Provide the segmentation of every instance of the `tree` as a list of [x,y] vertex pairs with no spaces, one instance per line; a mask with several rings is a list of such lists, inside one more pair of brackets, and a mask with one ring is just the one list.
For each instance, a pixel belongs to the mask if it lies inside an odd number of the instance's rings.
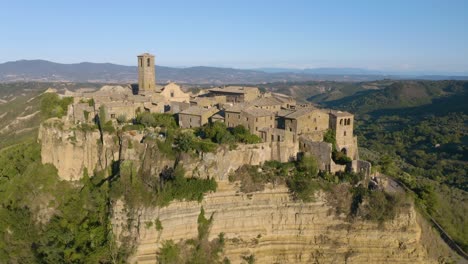
[[297,167],[299,171],[304,172],[307,176],[311,176],[313,177],[317,176],[318,172],[318,165],[316,159],[311,155],[304,155],[300,160]]
[[183,152],[187,152],[193,149],[195,144],[194,143],[195,139],[194,135],[190,132],[186,132],[184,133],[180,133],[178,137],[176,139],[177,148],[181,151]]

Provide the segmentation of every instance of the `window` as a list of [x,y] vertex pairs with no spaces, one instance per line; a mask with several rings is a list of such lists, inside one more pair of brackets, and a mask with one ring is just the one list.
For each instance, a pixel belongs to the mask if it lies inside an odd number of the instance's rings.
[[255,127],[255,130],[258,131],[258,127]]
[[256,118],[256,122],[258,122],[258,118]]
[[174,91],[171,91],[170,93],[170,97],[174,97]]
[[317,126],[316,128],[315,126],[315,130],[318,130]]
[[278,135],[277,138],[278,141],[282,140],[281,139],[280,135]]
[[271,135],[271,140],[273,143],[274,139],[274,135]]
[[111,114],[111,118],[115,118],[115,114]]
[[151,63],[150,64],[151,59],[149,58],[147,58],[147,67],[150,67]]
[[144,59],[140,58],[140,67],[143,67],[143,60]]
[[240,119],[240,113],[238,116],[238,119]]
[[340,120],[339,124],[342,125],[343,123],[343,119],[340,119]]
[[344,136],[346,136],[346,131],[344,131]]

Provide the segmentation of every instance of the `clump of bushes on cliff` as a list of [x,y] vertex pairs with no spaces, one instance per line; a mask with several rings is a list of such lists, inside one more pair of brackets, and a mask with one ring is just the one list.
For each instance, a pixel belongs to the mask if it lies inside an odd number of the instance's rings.
[[216,121],[216,122],[207,124],[201,127],[196,130],[196,135],[202,138],[211,140],[213,142],[219,144],[233,144],[237,142],[241,143],[250,144],[260,143],[261,139],[256,135],[253,134],[243,126],[239,125],[233,128],[227,128],[226,124],[222,122]]
[[185,178],[185,171],[181,165],[174,168],[166,167],[161,171],[160,175],[156,177],[142,171],[137,171],[135,165],[130,161],[124,161],[120,166],[118,173],[119,177],[111,183],[111,194],[114,199],[123,197],[128,205],[133,208],[138,207],[142,205],[147,206],[165,206],[174,200],[180,200],[201,201],[204,194],[210,191],[216,191],[217,185],[216,181],[212,179]]
[[268,183],[274,184],[286,184],[295,198],[305,201],[311,201],[315,192],[316,191],[324,186],[324,182],[322,178],[318,177],[318,168],[316,160],[313,156],[306,155],[296,162],[281,163],[276,161],[269,161],[264,163],[263,166],[257,166],[245,165],[238,169],[236,172],[229,175],[229,179],[231,182],[236,181],[240,181],[240,190],[245,193],[260,191],[264,190],[264,186]]
[[186,132],[182,132],[178,134],[175,141],[178,150],[182,152],[189,152],[195,150],[195,151],[204,153],[209,152],[213,152],[216,150],[217,146],[216,144],[207,139],[202,139],[195,137],[195,136],[192,132],[188,131]]
[[70,97],[65,97],[61,98],[55,93],[46,93],[42,95],[41,96],[41,114],[46,118],[56,117],[60,118],[66,114],[68,109],[68,105],[72,103],[74,98]]
[[146,127],[160,127],[168,129],[175,129],[178,127],[175,119],[173,115],[165,113],[156,113],[144,112],[139,114],[138,114],[135,120],[135,123],[138,124],[144,125]]
[[368,220],[382,223],[389,220],[393,220],[398,213],[400,209],[410,205],[409,204],[404,195],[404,193],[391,193],[380,190],[369,190],[366,188],[359,186],[351,189],[352,197],[351,209],[350,212],[352,217],[361,217]]
[[230,263],[228,258],[221,259],[221,257],[225,243],[224,234],[220,233],[217,238],[210,241],[208,239],[209,233],[213,218],[213,214],[210,218],[205,218],[205,212],[202,206],[197,222],[198,222],[198,235],[196,238],[183,241],[176,244],[171,240],[165,241],[157,256],[158,263],[212,263],[217,264],[226,263]]

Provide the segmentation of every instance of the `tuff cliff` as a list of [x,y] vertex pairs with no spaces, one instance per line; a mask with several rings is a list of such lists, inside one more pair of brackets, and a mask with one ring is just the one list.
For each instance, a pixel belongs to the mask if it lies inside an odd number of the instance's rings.
[[[243,263],[243,256],[254,255],[258,263],[437,263],[436,259],[427,254],[420,225],[417,220],[417,214],[412,206],[405,207],[393,221],[382,224],[361,220],[350,221],[344,214],[338,215],[328,193],[320,192],[314,202],[306,203],[293,200],[286,186],[268,186],[264,191],[245,194],[239,191],[239,184],[227,182],[227,175],[244,164],[257,165],[274,157],[286,162],[297,149],[293,146],[280,153],[277,143],[265,143],[250,145],[240,145],[233,149],[220,147],[215,153],[205,153],[198,156],[184,154],[176,158],[170,157],[158,148],[155,140],[151,141],[142,140],[143,135],[132,131],[116,135],[102,134],[97,130],[89,131],[64,127],[59,119],[52,119],[41,125],[39,139],[42,144],[42,162],[56,165],[60,177],[65,180],[76,180],[82,177],[85,168],[89,171],[107,169],[116,162],[131,161],[143,177],[156,177],[167,167],[173,167],[177,164],[182,164],[186,172],[186,177],[213,178],[218,182],[217,192],[207,194],[201,202],[174,201],[165,207],[140,207],[131,209],[120,199],[112,205],[112,224],[115,236],[119,242],[131,237],[136,250],[128,261],[132,263],[155,263],[158,250],[165,240],[186,240],[197,236],[197,218],[203,206],[207,216],[214,215],[210,231],[210,240],[224,232],[226,240],[223,254],[234,263]],[[146,226],[150,222],[154,223],[157,218],[161,222],[162,230]]]
[[[114,205],[113,227],[117,236],[126,234],[130,217],[134,220],[132,228],[137,237],[137,244],[135,253],[129,261],[133,263],[155,263],[157,251],[165,240],[179,241],[197,237],[197,218],[202,206],[207,216],[214,215],[209,237],[214,240],[220,232],[225,234],[226,242],[224,253],[233,263],[243,263],[242,256],[254,255],[258,263],[436,263],[436,260],[429,258],[421,240],[421,229],[417,222],[416,213],[412,207],[405,208],[393,221],[382,224],[359,220],[349,222],[344,215],[336,215],[335,210],[328,202],[325,193],[318,194],[315,202],[303,203],[292,200],[285,186],[270,187],[263,191],[249,194],[240,193],[235,184],[219,181],[217,192],[206,195],[202,202],[174,202],[164,208],[143,208],[130,215],[121,200]],[[162,230],[157,230],[154,226],[148,227],[145,223],[154,222],[157,218],[161,222]]]
[[100,132],[96,129],[88,130],[66,127],[61,119],[53,118],[42,123],[39,130],[38,139],[41,144],[41,157],[44,164],[48,163],[52,164],[57,168],[59,177],[64,180],[79,180],[83,175],[85,168],[91,173],[95,170],[102,170],[110,166],[112,162],[118,159],[119,153],[118,137],[105,134],[101,137]]
[[[99,130],[85,131],[75,128],[65,127],[60,119],[49,119],[40,126],[38,137],[42,147],[41,151],[42,163],[52,163],[58,170],[58,175],[65,180],[78,180],[83,176],[84,168],[91,172],[95,170],[103,170],[112,165],[112,161],[129,160],[136,162],[138,168],[143,164],[148,163],[152,160],[160,160],[160,156],[154,156],[158,150],[150,147],[155,142],[147,142],[141,143],[143,135],[133,131],[123,133],[119,136],[106,133],[100,134]],[[232,149],[225,147],[220,147],[216,153],[205,153],[196,158],[190,155],[182,155],[178,161],[185,167],[187,177],[214,178],[218,180],[226,180],[228,173],[236,170],[241,166],[246,164],[253,165],[258,165],[268,160],[275,159],[285,162],[289,161],[298,151],[298,145],[278,142],[272,143],[263,143],[248,145],[241,144]],[[150,175],[157,175],[161,172],[162,167],[152,167]],[[173,166],[176,160],[168,161],[164,165]],[[151,163],[146,165],[151,167]]]

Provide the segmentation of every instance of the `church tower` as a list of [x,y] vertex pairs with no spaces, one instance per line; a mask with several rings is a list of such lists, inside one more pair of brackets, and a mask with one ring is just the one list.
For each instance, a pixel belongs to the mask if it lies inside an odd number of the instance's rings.
[[143,92],[154,91],[155,91],[156,82],[155,79],[155,66],[154,55],[147,53],[145,53],[138,56],[138,69],[139,79],[138,83],[139,87],[139,93]]

